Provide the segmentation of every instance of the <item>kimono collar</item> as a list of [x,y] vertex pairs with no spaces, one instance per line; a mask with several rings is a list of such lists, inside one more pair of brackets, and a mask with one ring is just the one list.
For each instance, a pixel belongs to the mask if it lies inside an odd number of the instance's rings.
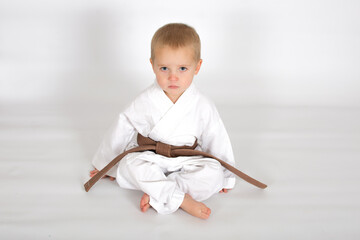
[[185,101],[192,95],[196,93],[196,88],[194,82],[191,83],[191,84],[184,92],[179,98],[176,103],[173,103],[170,99],[161,88],[155,79],[154,83],[154,87],[155,87],[159,97],[162,103],[167,106],[170,107],[176,104],[180,101],[181,102]]

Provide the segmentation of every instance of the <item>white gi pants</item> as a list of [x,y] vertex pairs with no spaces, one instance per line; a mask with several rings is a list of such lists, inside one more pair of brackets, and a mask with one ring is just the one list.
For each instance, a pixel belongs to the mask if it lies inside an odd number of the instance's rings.
[[210,158],[204,158],[200,156],[168,158],[151,152],[136,153],[127,154],[120,162],[117,171],[116,179],[119,185],[124,188],[140,190],[149,195],[151,199],[149,203],[159,214],[168,214],[174,212],[179,208],[183,201],[185,193],[189,194],[195,201],[204,201],[223,188],[224,178],[223,168],[218,161]]

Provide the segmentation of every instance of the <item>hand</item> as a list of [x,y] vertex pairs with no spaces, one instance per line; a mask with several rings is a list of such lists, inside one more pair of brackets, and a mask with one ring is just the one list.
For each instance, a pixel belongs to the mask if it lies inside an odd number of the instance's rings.
[[[97,174],[98,172],[99,174],[99,170],[98,170],[95,168],[94,170],[90,171],[90,176],[91,178]],[[116,178],[106,175],[101,178],[109,178],[109,180],[114,181],[115,179]]]
[[230,192],[230,189],[226,189],[224,188],[220,191],[218,192],[221,193],[228,193],[229,190]]

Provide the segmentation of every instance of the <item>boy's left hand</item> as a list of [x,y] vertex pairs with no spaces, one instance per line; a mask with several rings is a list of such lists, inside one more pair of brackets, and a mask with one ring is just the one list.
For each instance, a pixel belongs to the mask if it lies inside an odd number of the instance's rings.
[[226,192],[230,191],[230,189],[226,189],[224,188],[220,191],[218,192],[221,193],[228,193]]

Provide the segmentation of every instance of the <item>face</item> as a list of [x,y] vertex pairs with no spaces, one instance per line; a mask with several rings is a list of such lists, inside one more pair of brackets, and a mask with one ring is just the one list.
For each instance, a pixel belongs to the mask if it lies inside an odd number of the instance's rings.
[[203,60],[195,61],[193,57],[193,49],[189,47],[172,48],[168,46],[166,46],[155,50],[155,57],[154,62],[150,59],[157,81],[159,85],[174,104],[182,94],[191,84],[194,77],[199,71]]

